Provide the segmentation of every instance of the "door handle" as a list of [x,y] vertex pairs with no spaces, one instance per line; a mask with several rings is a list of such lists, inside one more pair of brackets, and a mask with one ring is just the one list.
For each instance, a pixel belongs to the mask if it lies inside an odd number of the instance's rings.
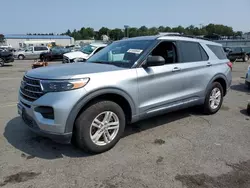
[[181,68],[177,67],[174,67],[172,71],[173,72],[181,71]]
[[206,66],[208,67],[212,66],[212,65],[209,61]]

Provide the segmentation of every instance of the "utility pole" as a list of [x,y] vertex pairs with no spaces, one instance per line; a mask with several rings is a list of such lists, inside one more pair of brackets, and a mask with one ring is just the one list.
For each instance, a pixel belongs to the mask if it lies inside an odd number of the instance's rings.
[[125,31],[125,38],[127,34],[127,37],[129,37],[129,26],[128,25],[124,25]]

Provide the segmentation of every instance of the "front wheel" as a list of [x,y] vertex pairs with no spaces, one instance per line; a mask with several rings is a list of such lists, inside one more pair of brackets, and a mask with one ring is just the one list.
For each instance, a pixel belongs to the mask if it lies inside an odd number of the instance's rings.
[[18,58],[19,60],[23,60],[24,59],[24,55],[19,55]]
[[91,104],[87,109],[83,111],[77,119],[75,124],[74,135],[76,143],[80,148],[88,152],[95,153],[101,153],[106,151],[110,149],[115,146],[120,139],[124,131],[125,125],[125,116],[123,111],[121,107],[117,103],[110,101],[101,101]]
[[0,67],[3,67],[4,65],[4,61],[1,57],[0,59]]
[[223,89],[220,83],[218,82],[213,82],[211,86],[206,95],[204,106],[204,113],[207,114],[214,114],[220,110],[223,100]]

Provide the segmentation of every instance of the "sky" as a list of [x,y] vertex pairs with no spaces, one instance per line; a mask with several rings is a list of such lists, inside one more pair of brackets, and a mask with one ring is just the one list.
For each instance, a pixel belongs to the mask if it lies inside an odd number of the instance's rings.
[[110,28],[123,28],[125,24],[134,27],[139,27],[144,25],[150,27],[168,26],[173,27],[180,25],[186,27],[192,24],[196,26],[206,25],[210,23],[221,24],[231,26],[236,31],[250,31],[250,0],[174,0],[87,0],[13,0],[0,0],[1,11],[0,12],[1,22],[0,33],[7,34],[45,33],[62,33],[68,30],[79,29],[82,27],[91,27],[97,30],[104,26]]

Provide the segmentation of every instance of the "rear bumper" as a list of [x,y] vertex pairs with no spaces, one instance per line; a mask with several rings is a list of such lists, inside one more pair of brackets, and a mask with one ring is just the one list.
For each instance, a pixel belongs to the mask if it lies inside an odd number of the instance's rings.
[[6,63],[9,63],[14,62],[14,57],[10,57],[12,58],[8,58],[4,59],[5,64]]

